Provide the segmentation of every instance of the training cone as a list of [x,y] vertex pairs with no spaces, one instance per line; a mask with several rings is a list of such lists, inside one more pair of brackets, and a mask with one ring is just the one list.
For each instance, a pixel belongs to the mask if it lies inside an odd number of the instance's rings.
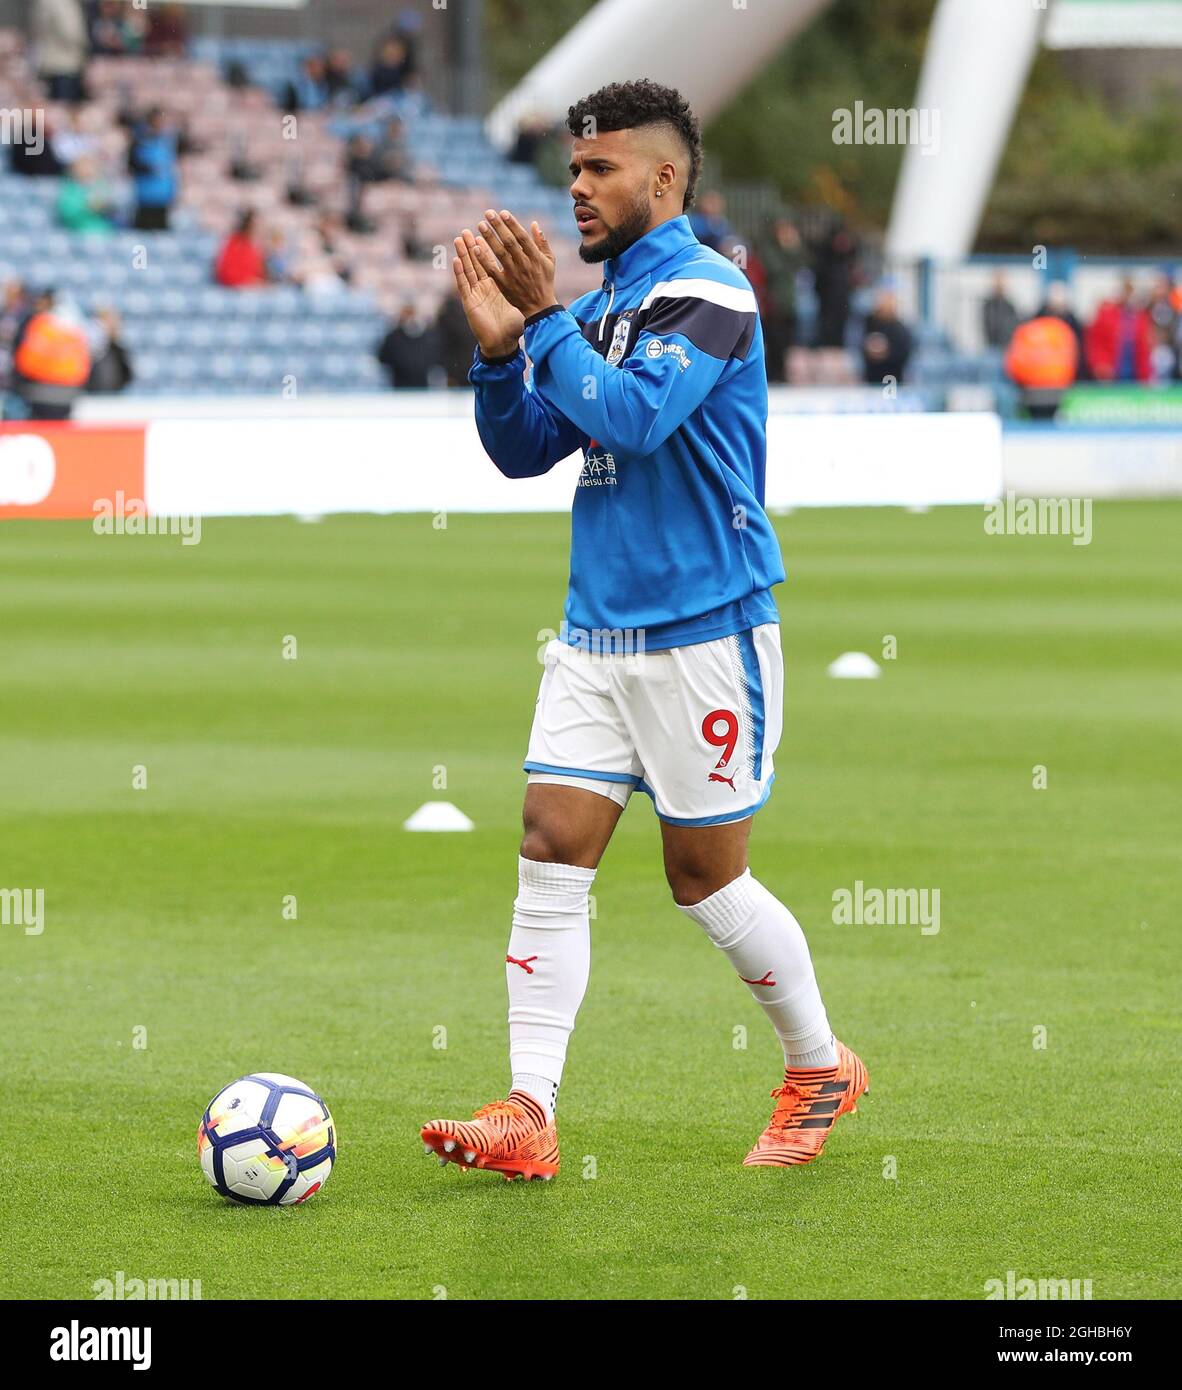
[[404,830],[415,832],[443,832],[470,831],[474,829],[474,823],[455,804],[445,801],[432,801],[421,805],[403,825]]
[[879,665],[868,654],[861,652],[845,652],[828,666],[827,673],[830,677],[841,679],[877,679],[881,673]]

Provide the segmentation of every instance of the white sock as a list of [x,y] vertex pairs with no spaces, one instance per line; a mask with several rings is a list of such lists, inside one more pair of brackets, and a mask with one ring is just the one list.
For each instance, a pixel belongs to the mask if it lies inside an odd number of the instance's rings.
[[596,870],[519,858],[519,891],[514,904],[513,923],[506,960],[511,1063],[514,1087],[532,1094],[552,1117],[571,1032],[588,983],[590,959],[589,894]]
[[792,913],[747,871],[703,901],[680,909],[702,926],[715,945],[723,950],[771,1021],[782,1046],[787,1067],[822,1067],[836,1064],[836,1051],[804,934]]
[[554,1119],[558,1084],[546,1077],[531,1073],[514,1071],[512,1075],[512,1090],[526,1092],[542,1106],[546,1113],[548,1119]]

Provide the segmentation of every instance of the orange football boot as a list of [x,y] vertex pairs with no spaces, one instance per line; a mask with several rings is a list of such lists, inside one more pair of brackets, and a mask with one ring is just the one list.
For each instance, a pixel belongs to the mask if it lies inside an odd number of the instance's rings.
[[820,1155],[837,1119],[844,1114],[857,1111],[856,1101],[869,1087],[869,1078],[861,1059],[835,1038],[838,1061],[835,1067],[786,1069],[784,1084],[770,1093],[778,1102],[768,1126],[744,1160],[744,1166],[789,1166],[808,1163]]
[[555,1125],[532,1095],[520,1090],[511,1090],[506,1100],[496,1100],[476,1110],[472,1121],[435,1120],[421,1127],[421,1136],[427,1152],[437,1155],[441,1163],[454,1162],[464,1171],[472,1167],[502,1172],[508,1181],[514,1178],[550,1180],[558,1173],[560,1160]]

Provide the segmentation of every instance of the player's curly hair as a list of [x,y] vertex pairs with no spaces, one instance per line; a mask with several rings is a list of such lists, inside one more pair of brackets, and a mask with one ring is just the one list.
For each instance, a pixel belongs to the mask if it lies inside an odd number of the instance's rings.
[[646,78],[631,81],[612,83],[581,99],[568,109],[568,130],[576,137],[586,137],[589,117],[597,130],[610,131],[657,125],[669,126],[685,144],[690,159],[683,209],[688,210],[693,203],[702,166],[702,149],[700,123],[679,91]]

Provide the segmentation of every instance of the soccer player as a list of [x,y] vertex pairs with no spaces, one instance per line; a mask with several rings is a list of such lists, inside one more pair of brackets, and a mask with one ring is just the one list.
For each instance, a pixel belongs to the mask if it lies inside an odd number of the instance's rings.
[[565,308],[555,301],[555,257],[541,228],[493,211],[454,242],[457,291],[478,344],[471,373],[480,439],[501,473],[514,478],[538,476],[578,449],[585,458],[573,501],[570,583],[560,638],[549,643],[529,742],[519,877],[506,962],[512,1081],[508,1096],[479,1108],[472,1120],[434,1120],[420,1130],[427,1149],[447,1161],[525,1178],[551,1178],[560,1168],[554,1110],[569,1038],[587,986],[590,954],[589,895],[597,867],[633,789],[647,793],[661,822],[665,872],[677,905],[723,952],[767,1015],[784,1051],[785,1069],[771,1121],[743,1161],[749,1166],[790,1166],[817,1158],[839,1116],[851,1111],[869,1081],[862,1061],[832,1035],[804,935],[795,917],[750,872],[746,853],[753,815],[770,795],[782,717],[783,668],[773,587],[785,578],[778,543],[763,507],[767,394],[762,335],[753,289],[733,263],[698,242],[687,220],[702,162],[699,124],[679,92],[644,80],[609,85],[569,108],[571,193],[583,261],[604,264],[603,287]]

